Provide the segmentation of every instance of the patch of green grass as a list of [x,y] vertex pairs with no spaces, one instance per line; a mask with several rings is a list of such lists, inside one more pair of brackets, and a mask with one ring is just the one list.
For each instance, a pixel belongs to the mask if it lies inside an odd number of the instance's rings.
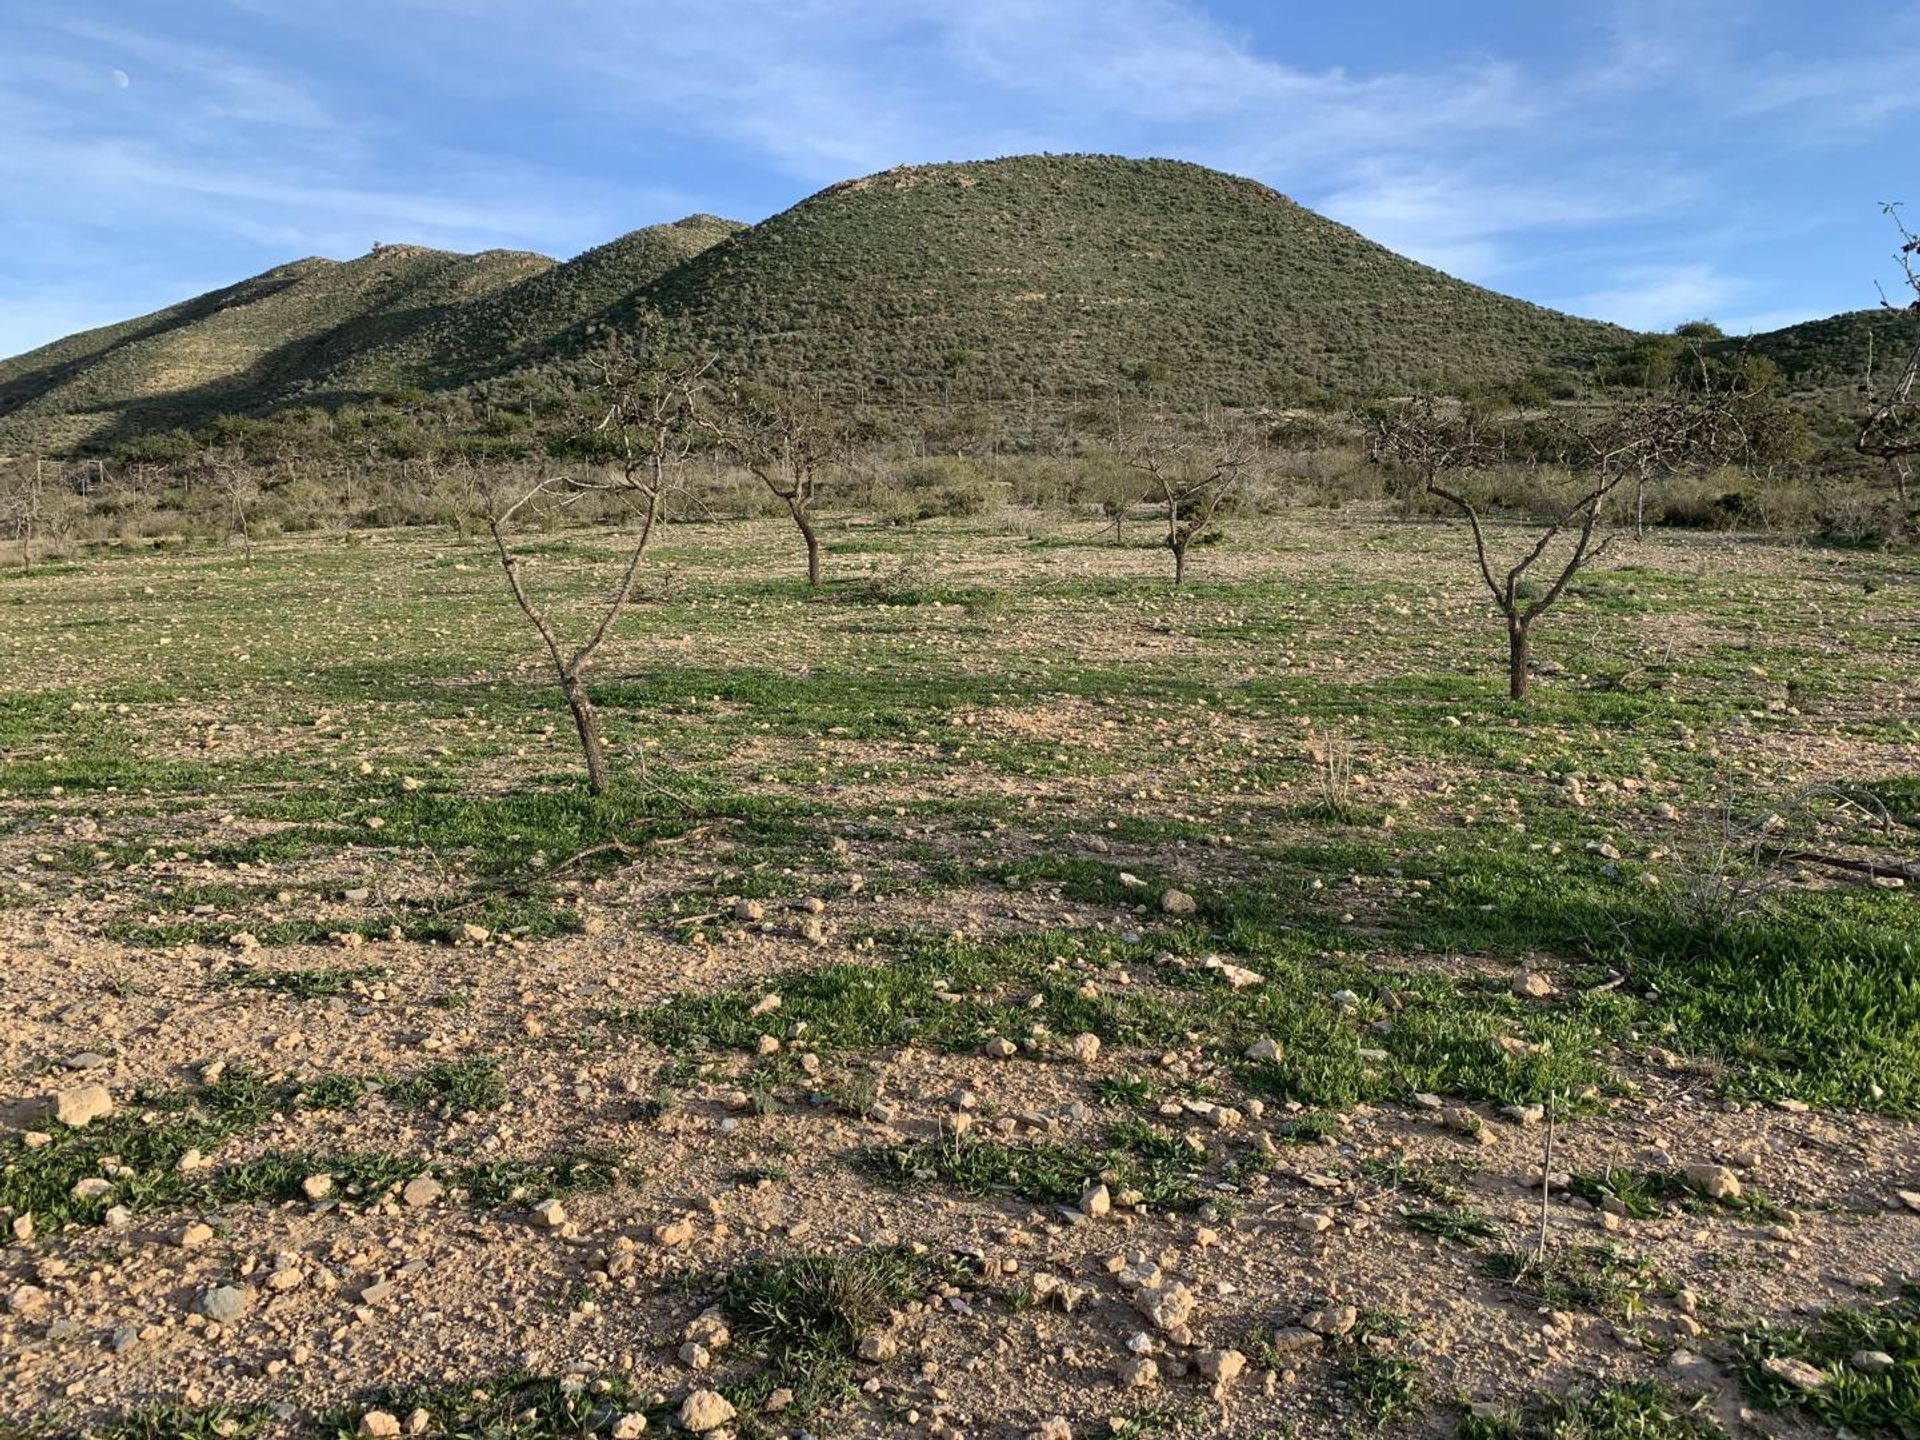
[[1411,1330],[1406,1318],[1390,1311],[1371,1309],[1362,1312],[1353,1330],[1339,1342],[1341,1361],[1335,1383],[1364,1419],[1377,1430],[1415,1418],[1425,1407],[1420,1361],[1408,1355],[1394,1353],[1394,1345]]
[[[1910,1285],[1894,1300],[1870,1308],[1829,1310],[1807,1328],[1753,1327],[1737,1337],[1737,1372],[1750,1395],[1767,1409],[1801,1411],[1825,1425],[1857,1435],[1906,1440],[1920,1434],[1920,1285]],[[1801,1392],[1766,1371],[1763,1362],[1774,1357],[1792,1357],[1814,1366],[1829,1377],[1819,1388]],[[1855,1368],[1850,1357],[1865,1351],[1880,1352],[1893,1360],[1891,1367],[1878,1371]]]
[[922,1294],[924,1283],[915,1259],[895,1251],[864,1251],[844,1256],[809,1254],[787,1260],[752,1263],[729,1272],[722,1281],[718,1299],[740,1340],[769,1356],[779,1381],[794,1390],[796,1402],[807,1411],[849,1393],[851,1370],[859,1341],[881,1329],[894,1309]]
[[220,978],[219,984],[224,988],[243,988],[264,990],[300,999],[326,998],[350,993],[367,982],[389,978],[390,972],[385,966],[325,966],[301,970],[273,970],[253,965],[239,965]]
[[352,1108],[365,1096],[369,1087],[368,1082],[360,1076],[345,1074],[336,1074],[323,1077],[301,1088],[294,1101],[299,1108],[313,1110],[343,1110]]
[[1396,1151],[1390,1156],[1362,1161],[1359,1169],[1366,1178],[1390,1190],[1422,1198],[1444,1206],[1457,1207],[1465,1204],[1465,1191],[1436,1164],[1411,1161],[1403,1151]]
[[1160,1087],[1150,1078],[1129,1072],[1121,1075],[1101,1077],[1094,1082],[1093,1091],[1102,1104],[1119,1107],[1140,1107],[1156,1102],[1161,1092]]
[[1654,1381],[1629,1381],[1604,1385],[1568,1397],[1551,1400],[1542,1407],[1537,1429],[1548,1440],[1724,1440],[1724,1432],[1711,1413],[1711,1395],[1690,1396]]
[[1134,1119],[1113,1127],[1104,1150],[1042,1139],[1009,1145],[967,1134],[943,1134],[938,1140],[867,1151],[861,1163],[875,1178],[907,1188],[939,1180],[971,1195],[1008,1194],[1039,1204],[1073,1204],[1089,1185],[1104,1179],[1116,1198],[1129,1191],[1139,1192],[1142,1202],[1157,1210],[1186,1210],[1198,1205],[1198,1170],[1203,1159],[1180,1139]]
[[331,1411],[319,1422],[319,1433],[328,1440],[355,1440],[361,1415],[376,1408],[405,1420],[418,1408],[432,1417],[432,1434],[445,1440],[569,1440],[598,1431],[619,1414],[650,1409],[625,1378],[613,1374],[591,1388],[581,1382],[516,1372],[468,1383],[411,1386],[373,1392],[352,1404]]
[[[283,1097],[251,1071],[237,1065],[224,1072],[216,1083],[195,1090],[148,1097],[150,1112],[126,1109],[77,1129],[51,1125],[49,1143],[31,1148],[18,1136],[0,1144],[0,1208],[13,1215],[31,1214],[44,1232],[68,1223],[97,1224],[109,1208],[118,1204],[136,1215],[183,1208],[196,1192],[196,1180],[180,1170],[180,1162],[191,1150],[209,1153],[227,1137],[261,1125]],[[72,1192],[81,1181],[110,1179],[107,1194],[77,1199]],[[107,1175],[110,1160],[116,1173]]]
[[1517,1251],[1499,1251],[1487,1257],[1484,1272],[1552,1309],[1586,1309],[1615,1318],[1630,1319],[1640,1311],[1645,1296],[1666,1286],[1651,1262],[1601,1245],[1550,1249],[1543,1258]]
[[1500,1226],[1483,1212],[1473,1207],[1430,1208],[1407,1212],[1401,1216],[1402,1223],[1411,1229],[1468,1246],[1477,1246],[1480,1241],[1491,1238],[1500,1233]]
[[1713,1198],[1682,1175],[1617,1167],[1602,1173],[1577,1172],[1570,1177],[1569,1192],[1597,1206],[1612,1198],[1633,1218],[1647,1219],[1665,1216],[1674,1205],[1693,1213],[1717,1211],[1739,1213],[1759,1220],[1778,1221],[1787,1213],[1764,1193],[1747,1186],[1737,1197]]
[[449,1113],[482,1112],[497,1109],[506,1099],[505,1080],[496,1062],[485,1056],[432,1066],[389,1087],[386,1093],[397,1104],[417,1108],[437,1107]]

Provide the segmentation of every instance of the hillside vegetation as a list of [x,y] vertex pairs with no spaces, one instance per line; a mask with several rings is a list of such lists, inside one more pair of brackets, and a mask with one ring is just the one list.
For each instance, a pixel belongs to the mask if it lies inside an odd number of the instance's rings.
[[1149,384],[1171,400],[1251,403],[1306,386],[1337,390],[1515,378],[1544,363],[1584,360],[1628,338],[1619,328],[1565,316],[1458,281],[1395,254],[1254,182],[1189,164],[1089,156],[1045,156],[897,169],[832,187],[669,272],[640,296],[706,347],[773,377],[803,374],[828,388],[859,395],[1102,395],[1129,384]]
[[330,406],[404,388],[454,386],[538,353],[556,337],[592,320],[621,298],[738,227],[708,215],[631,233],[563,264],[529,253],[494,251],[469,256],[409,246],[386,246],[350,262],[308,258],[140,319],[74,336],[0,364],[0,448],[77,449],[176,427],[195,427],[221,414],[259,414],[293,404]]
[[195,425],[221,413],[254,413],[273,408],[326,374],[371,351],[398,346],[441,323],[450,312],[553,266],[544,256],[507,252],[462,255],[408,246],[389,246],[349,262],[307,258],[139,319],[74,336],[0,364],[0,446],[58,450],[181,425]]
[[1501,296],[1407,260],[1253,182],[1185,163],[1049,156],[898,169],[837,185],[752,228],[704,215],[640,231],[557,266],[540,256],[492,252],[472,257],[394,246],[350,262],[306,260],[133,322],[65,340],[0,365],[0,447],[57,450],[109,445],[130,436],[295,405],[334,406],[403,388],[445,389],[510,371],[548,372],[610,324],[653,309],[731,367],[884,404],[935,398],[1068,398],[1147,390],[1172,403],[1256,403],[1276,396],[1509,381],[1544,366],[1581,365],[1632,338],[1624,331]]

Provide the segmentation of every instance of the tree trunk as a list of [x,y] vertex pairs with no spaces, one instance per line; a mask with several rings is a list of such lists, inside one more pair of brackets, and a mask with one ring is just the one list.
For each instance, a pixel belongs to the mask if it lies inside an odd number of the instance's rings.
[[806,545],[808,583],[811,588],[818,588],[822,582],[822,551],[817,535],[804,508],[790,501],[789,505],[794,521],[800,532]]
[[1187,544],[1183,541],[1177,541],[1172,543],[1170,547],[1173,551],[1175,566],[1174,584],[1178,586],[1183,584],[1186,559]]
[[1529,682],[1530,630],[1525,625],[1509,622],[1510,653],[1509,660],[1509,692],[1511,700],[1518,701],[1525,698]]
[[562,684],[578,733],[588,773],[591,792],[597,794],[604,793],[609,783],[608,768],[596,713],[578,674],[562,676]]

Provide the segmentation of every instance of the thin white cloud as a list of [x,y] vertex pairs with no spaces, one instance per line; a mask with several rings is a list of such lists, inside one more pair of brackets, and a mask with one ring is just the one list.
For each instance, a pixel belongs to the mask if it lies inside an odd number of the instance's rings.
[[1579,300],[1580,312],[1638,330],[1667,329],[1690,320],[1711,318],[1714,312],[1739,298],[1743,288],[1740,282],[1701,262],[1665,267],[1647,267],[1619,274],[1609,286],[1588,293]]
[[[726,209],[728,171],[752,171],[756,196],[804,190],[892,164],[1047,149],[1172,155],[1252,175],[1430,265],[1631,323],[1665,323],[1714,306],[1772,313],[1788,297],[1732,284],[1730,270],[1763,239],[1744,212],[1730,242],[1731,157],[1870,134],[1919,97],[1920,2],[1882,14],[1861,38],[1839,26],[1828,54],[1763,49],[1770,0],[1619,0],[1569,24],[1579,45],[1528,54],[1467,47],[1379,64],[1309,62],[1279,26],[1255,39],[1194,0],[789,0],[542,0],[227,0],[219,30],[122,5],[120,24],[82,17],[57,0],[17,0],[0,76],[0,247],[21,234],[28,209],[68,211],[79,226],[243,239],[262,249],[343,254],[377,239],[571,252],[636,223],[694,209]],[[680,195],[632,179],[679,145],[712,156],[716,194]],[[356,47],[379,58],[377,85],[305,62]],[[545,155],[518,134],[477,142],[466,135],[521,118],[556,141]],[[1769,217],[1775,235],[1804,217]]]

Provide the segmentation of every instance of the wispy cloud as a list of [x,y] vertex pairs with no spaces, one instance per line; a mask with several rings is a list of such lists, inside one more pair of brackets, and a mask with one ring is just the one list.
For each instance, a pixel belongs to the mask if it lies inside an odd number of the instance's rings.
[[1587,314],[1639,330],[1667,329],[1688,320],[1705,318],[1740,298],[1744,287],[1735,279],[1719,273],[1711,266],[1700,262],[1680,265],[1644,267],[1622,273],[1611,286],[1590,292],[1580,298],[1579,309]]
[[1410,256],[1481,282],[1630,323],[1661,323],[1724,306],[1763,316],[1853,292],[1839,281],[1806,282],[1831,225],[1813,225],[1790,183],[1872,220],[1870,187],[1897,178],[1893,126],[1920,101],[1920,0],[1888,8],[1831,0],[1816,27],[1788,0],[1623,0],[1569,19],[1544,6],[1513,26],[1443,8],[1392,7],[1384,34],[1336,11],[1226,14],[1215,0],[651,0],[328,0],[227,0],[159,8],[138,0],[13,0],[0,34],[0,243],[16,277],[83,309],[171,266],[183,285],[224,263],[237,275],[304,251],[351,254],[376,239],[573,252],[631,226],[702,208],[754,219],[824,183],[898,163],[1053,149],[1173,155],[1255,176]]

